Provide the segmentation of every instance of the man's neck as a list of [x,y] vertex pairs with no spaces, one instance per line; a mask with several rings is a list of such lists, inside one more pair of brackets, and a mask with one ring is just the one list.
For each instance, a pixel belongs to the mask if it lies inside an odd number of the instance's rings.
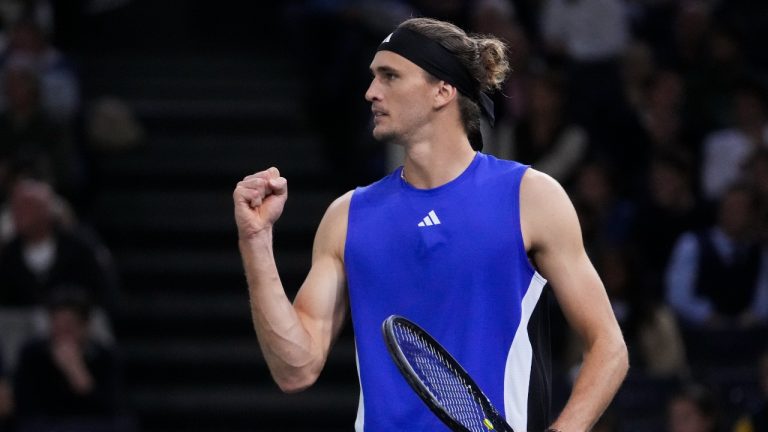
[[432,189],[443,185],[458,177],[470,164],[474,158],[476,152],[472,148],[466,135],[463,130],[453,131],[444,129],[439,130],[428,139],[420,140],[406,145],[406,153],[403,172],[403,178],[414,187],[420,189]]

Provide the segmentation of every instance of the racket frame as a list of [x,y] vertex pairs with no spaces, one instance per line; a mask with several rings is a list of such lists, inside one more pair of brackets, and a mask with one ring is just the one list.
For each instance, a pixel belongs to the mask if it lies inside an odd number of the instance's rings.
[[425,330],[411,321],[401,316],[391,315],[382,323],[382,329],[387,348],[394,362],[401,373],[411,387],[435,415],[455,432],[471,432],[451,415],[449,411],[443,406],[418,375],[406,357],[398,343],[394,331],[395,326],[399,325],[407,327],[421,337],[437,352],[442,355],[451,369],[467,384],[470,391],[482,408],[493,428],[487,430],[497,432],[514,432],[491,403],[487,397],[471,377],[452,355]]

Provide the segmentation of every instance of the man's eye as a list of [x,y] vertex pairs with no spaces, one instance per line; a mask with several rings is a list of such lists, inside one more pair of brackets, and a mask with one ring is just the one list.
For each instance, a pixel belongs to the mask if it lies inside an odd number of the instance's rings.
[[386,73],[385,76],[387,80],[392,80],[396,78],[397,76],[395,74],[391,73]]

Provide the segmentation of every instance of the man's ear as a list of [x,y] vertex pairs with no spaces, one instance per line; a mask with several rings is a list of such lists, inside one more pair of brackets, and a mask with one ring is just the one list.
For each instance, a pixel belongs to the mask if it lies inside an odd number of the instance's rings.
[[458,96],[456,87],[444,81],[440,81],[437,87],[434,99],[434,105],[435,109],[442,109]]

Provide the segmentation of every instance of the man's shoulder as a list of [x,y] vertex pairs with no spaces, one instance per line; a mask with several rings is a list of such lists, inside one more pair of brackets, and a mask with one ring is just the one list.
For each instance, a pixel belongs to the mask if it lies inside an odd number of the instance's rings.
[[521,199],[525,198],[534,199],[542,199],[546,200],[556,196],[567,197],[567,194],[559,182],[549,175],[533,168],[528,168],[522,177],[521,190]]
[[346,192],[342,195],[338,197],[333,201],[329,207],[329,210],[334,209],[341,210],[348,209],[353,195],[357,191],[353,189]]
[[335,199],[329,206],[325,215],[335,219],[340,218],[346,218],[347,213],[348,213],[353,194],[355,193],[355,190],[350,190]]
[[525,173],[521,182],[520,195],[521,222],[525,236],[532,244],[539,243],[544,239],[548,242],[554,238],[563,235],[569,235],[578,230],[578,219],[573,205],[564,188],[552,177],[540,171],[529,169]]

